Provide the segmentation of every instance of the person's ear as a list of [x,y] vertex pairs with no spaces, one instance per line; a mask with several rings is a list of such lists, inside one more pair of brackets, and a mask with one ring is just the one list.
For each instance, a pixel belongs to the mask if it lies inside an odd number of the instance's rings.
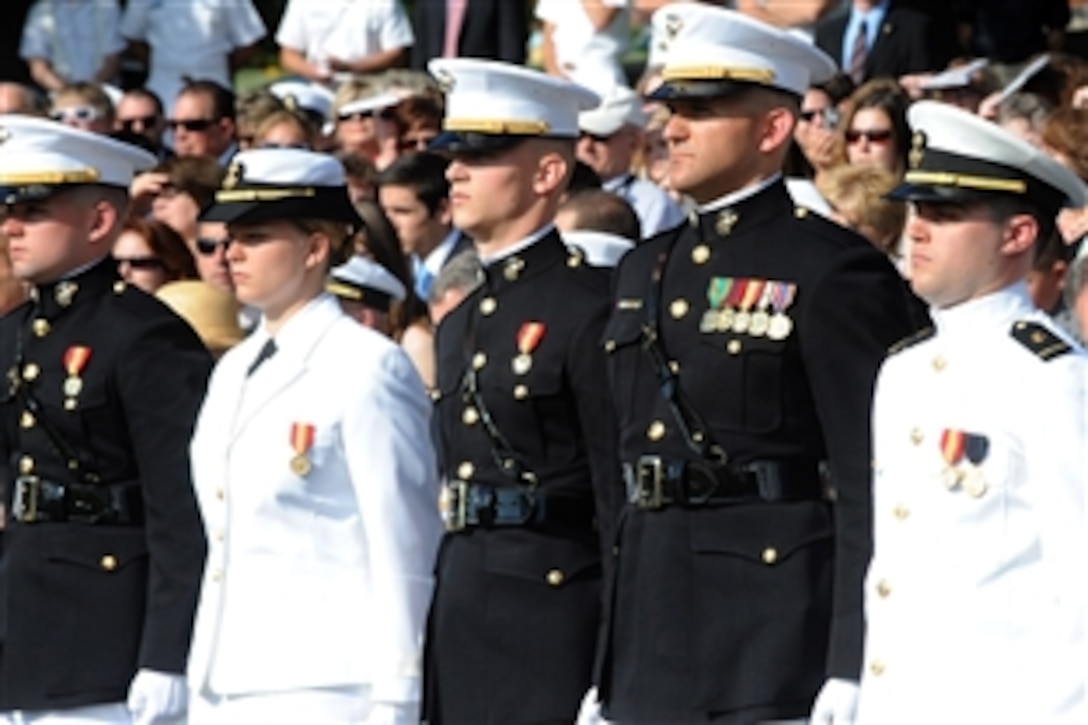
[[1029,214],[1015,214],[1004,223],[1003,238],[1000,250],[1003,254],[1010,256],[1017,256],[1024,253],[1031,253],[1036,243],[1040,231],[1038,223],[1034,217]]

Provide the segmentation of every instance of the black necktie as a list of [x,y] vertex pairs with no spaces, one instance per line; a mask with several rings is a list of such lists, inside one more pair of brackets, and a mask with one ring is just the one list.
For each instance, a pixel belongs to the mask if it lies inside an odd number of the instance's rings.
[[247,377],[251,376],[266,360],[270,358],[276,353],[277,349],[275,342],[273,338],[269,338],[260,350],[258,355],[249,367],[247,371]]

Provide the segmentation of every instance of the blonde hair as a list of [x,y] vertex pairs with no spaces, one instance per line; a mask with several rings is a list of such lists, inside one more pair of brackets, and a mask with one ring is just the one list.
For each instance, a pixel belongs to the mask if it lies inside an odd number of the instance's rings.
[[898,177],[885,169],[867,165],[838,165],[821,174],[815,183],[818,189],[845,224],[870,239],[876,246],[892,256],[896,254],[900,237],[905,223],[905,205],[885,198],[888,193],[898,185]]

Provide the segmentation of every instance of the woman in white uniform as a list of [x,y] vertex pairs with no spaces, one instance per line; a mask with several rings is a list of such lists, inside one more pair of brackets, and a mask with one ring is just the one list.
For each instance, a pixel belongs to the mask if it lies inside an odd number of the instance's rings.
[[204,220],[228,223],[228,258],[238,300],[262,312],[259,329],[224,357],[214,373],[191,446],[193,477],[210,544],[188,666],[191,724],[277,722],[403,724],[418,721],[421,627],[431,594],[433,560],[441,528],[436,508],[436,468],[428,431],[429,403],[412,364],[396,344],[348,319],[324,288],[328,269],[351,253],[347,232],[358,220],[348,198],[342,166],[331,157],[299,149],[264,149],[239,153]]

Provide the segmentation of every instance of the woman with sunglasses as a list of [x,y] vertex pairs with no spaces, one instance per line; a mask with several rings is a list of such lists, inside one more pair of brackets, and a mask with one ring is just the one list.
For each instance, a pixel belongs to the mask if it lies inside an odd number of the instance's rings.
[[905,113],[911,101],[905,91],[892,79],[877,79],[866,83],[857,88],[845,104],[844,135],[846,161],[851,164],[868,164],[880,167],[900,177],[906,169],[911,136]]
[[181,280],[192,280],[198,276],[193,257],[183,238],[169,226],[157,220],[146,220],[130,216],[126,221],[121,232],[113,246],[112,253],[121,277],[127,282],[150,294],[154,293],[166,283]]
[[188,667],[191,725],[278,722],[417,724],[422,627],[433,586],[432,569],[441,527],[437,511],[436,465],[429,435],[430,403],[410,360],[391,340],[350,320],[325,288],[328,271],[352,254],[350,230],[360,222],[348,198],[342,165],[330,156],[298,149],[260,149],[242,152],[203,219],[227,224],[227,253],[238,299],[262,312],[259,328],[222,358],[212,377],[191,445],[194,484],[207,531],[208,551]]
[[334,141],[338,151],[360,154],[370,160],[380,170],[396,159],[399,130],[394,117],[394,110],[401,99],[398,95],[382,91],[375,83],[364,80],[348,80],[337,89],[334,101]]

